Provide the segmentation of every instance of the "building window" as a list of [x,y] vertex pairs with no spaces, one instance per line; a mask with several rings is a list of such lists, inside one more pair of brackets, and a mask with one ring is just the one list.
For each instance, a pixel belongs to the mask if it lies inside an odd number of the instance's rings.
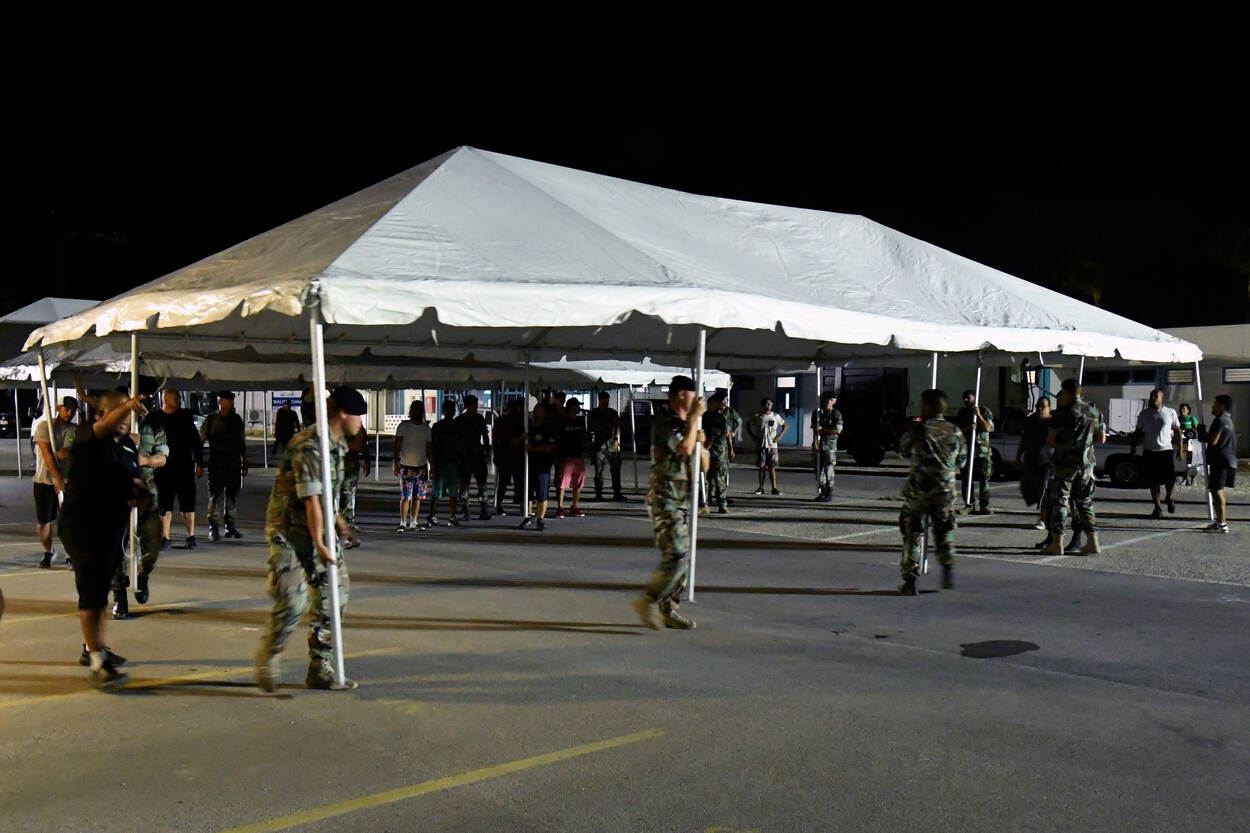
[[1167,371],[1166,380],[1167,384],[1171,385],[1188,384],[1193,384],[1193,369],[1171,369]]
[[1223,369],[1223,383],[1250,383],[1250,367],[1227,367]]

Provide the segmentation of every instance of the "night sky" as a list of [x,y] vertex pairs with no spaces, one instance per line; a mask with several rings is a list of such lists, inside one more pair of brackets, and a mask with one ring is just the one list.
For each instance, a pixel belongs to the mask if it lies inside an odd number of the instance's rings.
[[622,110],[619,114],[563,112],[557,119],[518,109],[494,111],[464,106],[448,113],[425,103],[400,124],[377,115],[378,100],[339,98],[328,108],[299,97],[280,105],[189,97],[160,103],[112,100],[84,92],[72,101],[36,101],[32,145],[15,170],[25,196],[18,207],[17,278],[2,282],[0,312],[49,295],[104,299],[193,262],[462,144],[703,194],[859,214],[999,269],[1157,327],[1250,322],[1250,224],[1243,153],[1230,141],[1208,143],[1179,129],[1141,141],[1122,131],[1086,133],[1078,142],[1054,124],[1002,121],[989,130],[935,131],[924,136],[907,121],[876,121],[872,130],[856,129],[846,120],[769,125],[764,111],[722,112],[714,116]]

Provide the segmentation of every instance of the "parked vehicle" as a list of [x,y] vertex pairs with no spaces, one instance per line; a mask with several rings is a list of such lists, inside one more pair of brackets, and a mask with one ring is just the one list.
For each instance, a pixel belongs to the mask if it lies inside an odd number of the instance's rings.
[[6,412],[0,412],[0,437],[7,438],[16,437],[17,427],[17,423],[12,413]]

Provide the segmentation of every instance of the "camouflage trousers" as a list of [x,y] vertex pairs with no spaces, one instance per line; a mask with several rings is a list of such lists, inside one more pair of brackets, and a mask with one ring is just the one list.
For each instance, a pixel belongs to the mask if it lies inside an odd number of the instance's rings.
[[[141,555],[139,562],[139,574],[150,574],[154,568],[160,553],[163,537],[163,527],[158,509],[154,500],[149,504],[140,508],[138,514],[136,532]],[[122,557],[113,580],[113,590],[119,590],[127,586],[127,578],[129,570],[129,557]],[[123,540],[127,542],[129,537],[127,533]]]
[[1061,535],[1068,523],[1070,508],[1075,512],[1076,520],[1074,527],[1088,534],[1096,533],[1096,521],[1093,505],[1095,482],[1092,466],[1072,472],[1054,472],[1048,484],[1044,500],[1044,507],[1048,531],[1053,535]]
[[594,484],[596,495],[601,495],[603,491],[605,470],[610,471],[613,491],[614,495],[621,495],[621,452],[617,450],[610,450],[609,443],[605,443],[595,450],[593,457],[594,475]]
[[[269,535],[270,554],[267,590],[274,602],[269,621],[261,638],[261,653],[266,656],[274,656],[280,653],[306,611],[311,608],[308,642],[310,669],[324,679],[331,679],[334,675],[336,646],[333,641],[331,596],[328,567],[318,558],[310,543],[298,548],[281,531]],[[350,588],[350,580],[346,566],[340,557],[338,573],[340,619],[344,615]]]
[[819,447],[815,452],[816,475],[818,487],[823,488],[833,488],[836,472],[836,449],[832,450]]
[[355,518],[356,500],[360,475],[360,470],[358,468],[352,471],[345,470],[343,479],[340,485],[339,496],[339,512],[349,527],[355,525]]
[[690,549],[688,512],[685,508],[674,510],[661,509],[648,505],[648,512],[653,524],[655,546],[660,550],[661,558],[659,565],[644,589],[646,595],[661,601],[678,596],[685,584],[689,568],[689,557]]
[[729,461],[726,455],[709,455],[709,469],[707,473],[708,491],[709,491],[708,502],[719,507],[725,507],[728,494]]
[[236,499],[241,487],[241,472],[237,470],[233,471],[220,471],[214,468],[209,470],[209,485],[208,518],[209,524],[220,527],[223,521],[227,527],[233,527],[236,520]]
[[[978,450],[974,458],[972,476],[975,485],[974,492],[981,507],[989,507],[990,491],[988,484],[993,474],[992,455]],[[959,478],[961,495],[967,495],[967,467],[961,469]]]
[[952,564],[955,556],[955,540],[956,518],[954,510],[954,491],[943,491],[925,495],[905,495],[903,507],[900,513],[899,524],[903,539],[902,556],[900,564],[900,572],[904,579],[918,574],[918,559],[927,527],[932,526],[938,558],[942,564]]

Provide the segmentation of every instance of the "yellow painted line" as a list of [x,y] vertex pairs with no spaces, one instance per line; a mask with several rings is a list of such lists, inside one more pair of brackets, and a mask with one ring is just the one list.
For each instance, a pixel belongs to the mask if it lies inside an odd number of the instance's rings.
[[[255,668],[252,664],[232,669],[216,669],[173,677],[149,680],[143,679],[133,681],[113,690],[120,691],[182,685],[206,679],[230,677],[245,673],[254,672]],[[0,701],[0,710],[16,706],[35,705],[40,703],[96,694],[94,687],[65,693]],[[399,652],[400,648],[382,648],[346,654],[344,659],[349,659],[395,653]]]
[[644,731],[466,772],[360,797],[353,799],[222,831],[219,833],[268,833],[401,801],[502,776],[660,737],[666,733],[660,730],[651,729]]

